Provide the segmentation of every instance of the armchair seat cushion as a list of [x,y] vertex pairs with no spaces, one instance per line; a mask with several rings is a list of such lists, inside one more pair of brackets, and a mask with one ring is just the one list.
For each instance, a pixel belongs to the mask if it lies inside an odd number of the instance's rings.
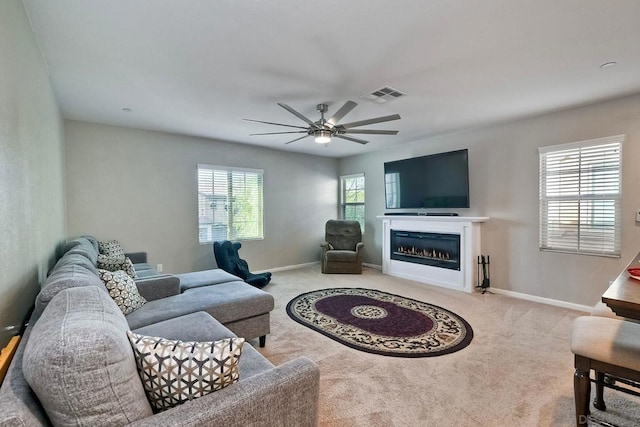
[[335,250],[326,252],[326,257],[327,261],[332,262],[349,262],[353,263],[357,261],[358,255],[355,251],[345,250]]

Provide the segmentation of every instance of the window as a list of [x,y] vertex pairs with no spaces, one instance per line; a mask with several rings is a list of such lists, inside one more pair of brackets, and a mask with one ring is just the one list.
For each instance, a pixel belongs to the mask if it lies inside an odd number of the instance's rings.
[[199,243],[210,243],[214,241],[229,240],[247,240],[263,238],[263,171],[259,170],[232,168],[221,166],[198,165],[198,195]]
[[342,218],[348,220],[355,220],[359,222],[364,233],[365,217],[365,178],[363,173],[340,177],[341,187],[340,195],[341,201]]
[[620,256],[621,238],[621,157],[624,135],[540,148],[540,190],[539,194],[540,228],[539,242],[541,250],[605,256]]
[[390,173],[385,173],[385,184],[386,208],[395,208],[401,206],[400,193],[400,173],[396,172]]

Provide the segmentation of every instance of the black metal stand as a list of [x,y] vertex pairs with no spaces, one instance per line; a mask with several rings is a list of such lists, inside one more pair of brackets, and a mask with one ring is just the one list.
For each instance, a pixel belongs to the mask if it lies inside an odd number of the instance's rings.
[[477,274],[477,283],[476,287],[482,289],[482,294],[488,293],[493,294],[489,291],[490,283],[490,259],[489,255],[479,255],[477,263],[478,263]]

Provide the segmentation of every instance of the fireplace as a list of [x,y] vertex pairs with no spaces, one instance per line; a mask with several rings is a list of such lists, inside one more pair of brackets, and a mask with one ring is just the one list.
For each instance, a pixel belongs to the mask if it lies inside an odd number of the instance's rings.
[[396,230],[392,229],[390,234],[390,251],[391,259],[394,260],[460,271],[460,234],[440,233]]
[[[383,227],[382,240],[382,272],[386,274],[431,285],[464,291],[471,293],[475,290],[477,274],[476,265],[477,256],[481,254],[481,224],[490,218],[487,217],[441,216],[405,214],[401,215],[383,215],[378,217],[382,222]],[[437,242],[444,245],[439,252],[448,252],[451,248],[458,256],[448,255],[449,261],[437,261],[438,266],[429,265],[418,262],[406,262],[410,259],[414,261],[415,257],[399,253],[393,254],[396,246],[391,244],[392,232],[405,234],[399,238],[406,238],[413,234],[430,236],[435,235],[444,235],[445,239],[455,238],[456,242]],[[443,266],[451,266],[451,259],[456,259],[456,266],[452,268],[439,268]],[[422,245],[425,239],[415,239]],[[405,244],[401,247],[418,245],[414,244],[410,245]]]

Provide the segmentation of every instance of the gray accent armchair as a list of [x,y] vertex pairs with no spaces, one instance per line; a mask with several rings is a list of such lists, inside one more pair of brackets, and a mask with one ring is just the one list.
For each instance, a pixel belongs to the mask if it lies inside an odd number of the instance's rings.
[[326,222],[325,231],[325,241],[321,245],[321,272],[327,274],[332,273],[355,274],[362,274],[362,248],[364,247],[360,225],[358,221],[346,220],[330,220]]

